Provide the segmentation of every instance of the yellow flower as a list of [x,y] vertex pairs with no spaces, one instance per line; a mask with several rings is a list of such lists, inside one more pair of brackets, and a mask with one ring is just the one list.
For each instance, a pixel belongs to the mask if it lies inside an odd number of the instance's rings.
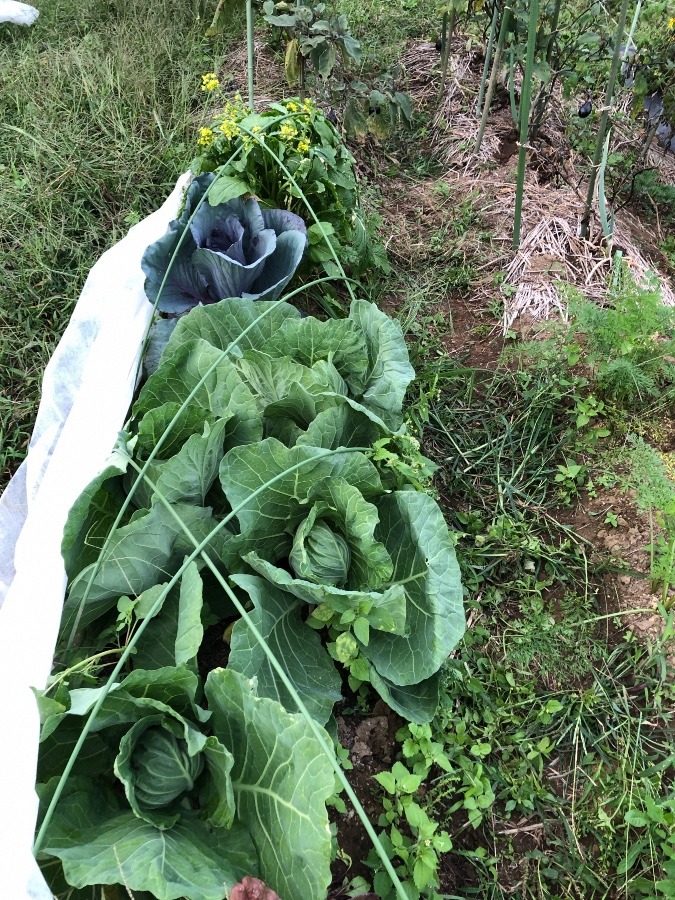
[[201,90],[204,91],[211,92],[221,85],[215,73],[212,72],[202,75],[201,82]]
[[225,118],[219,126],[220,130],[228,140],[234,139],[239,133],[239,128],[235,121],[231,118]]
[[675,30],[675,17],[671,17],[668,22],[668,29],[671,30]]
[[297,129],[293,126],[287,123],[286,123],[281,126],[280,131],[280,136],[283,141],[291,140],[298,135]]
[[304,111],[309,112],[311,112],[313,108],[313,104],[311,99],[308,98],[303,101],[303,107]]
[[199,134],[198,138],[197,143],[199,147],[207,147],[213,142],[214,138],[214,133],[211,128],[204,127],[199,128]]
[[306,154],[310,149],[310,143],[307,139],[303,139],[298,142],[297,149],[301,154]]
[[286,104],[286,108],[292,113],[296,113],[300,111],[300,107],[296,102],[292,101],[288,101]]

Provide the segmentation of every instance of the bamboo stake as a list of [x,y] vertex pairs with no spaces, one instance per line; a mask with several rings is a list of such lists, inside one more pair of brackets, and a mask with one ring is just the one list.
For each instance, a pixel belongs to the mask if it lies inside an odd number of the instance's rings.
[[446,10],[443,15],[442,50],[442,66],[441,83],[439,93],[439,101],[444,94],[448,68],[451,42],[455,26],[455,21],[456,15],[454,7],[451,12],[449,26],[448,23],[448,14]]
[[252,0],[246,0],[246,15],[247,37],[247,64],[248,86],[248,95],[249,107],[253,112],[254,106],[254,44],[253,13]]

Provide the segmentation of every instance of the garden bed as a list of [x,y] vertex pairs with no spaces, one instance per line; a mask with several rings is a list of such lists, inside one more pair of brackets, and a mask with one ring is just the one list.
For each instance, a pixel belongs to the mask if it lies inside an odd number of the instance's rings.
[[[519,250],[512,249],[520,145],[511,110],[520,102],[520,68],[498,89],[479,154],[475,109],[486,53],[472,19],[453,37],[443,92],[432,6],[420,3],[420,22],[374,4],[346,9],[366,47],[400,64],[369,93],[359,86],[346,108],[293,95],[268,32],[255,36],[256,113],[244,102],[243,42],[203,78],[195,178],[185,201],[179,191],[96,266],[46,378],[31,454],[0,505],[7,598],[0,612],[1,705],[21,727],[1,751],[22,818],[2,822],[1,840],[16,862],[1,888],[18,897],[240,900],[270,887],[264,900],[470,897],[669,897],[674,883],[672,731],[673,701],[673,324],[666,234],[668,161],[648,150],[645,164],[662,175],[658,190],[633,185],[608,234],[601,215],[579,239],[589,152],[568,125],[574,103],[556,88],[545,127],[530,149]],[[641,153],[637,131],[619,115],[616,134],[625,153]],[[43,733],[38,771],[39,814],[31,801],[39,730],[31,686],[37,689]],[[336,21],[333,40],[344,42],[344,60],[359,56],[348,27]],[[407,138],[404,88],[415,103],[419,131]],[[611,159],[604,174],[624,178],[620,160]],[[652,228],[640,222],[648,201],[656,212]],[[514,54],[525,50],[526,34],[515,29]],[[128,295],[111,320],[97,314]],[[147,342],[145,369],[136,380],[137,356]],[[82,354],[75,379],[68,348]]]

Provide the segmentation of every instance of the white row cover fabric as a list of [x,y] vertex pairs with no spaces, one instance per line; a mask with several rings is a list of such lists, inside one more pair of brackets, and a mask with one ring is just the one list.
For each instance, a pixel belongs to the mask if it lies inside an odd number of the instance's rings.
[[0,0],[0,23],[9,23],[27,26],[32,25],[39,16],[39,11],[35,8],[29,5],[12,0]]
[[0,714],[2,721],[0,756],[0,897],[15,900],[52,900],[31,853],[38,807],[35,786],[39,736],[39,717],[32,688],[44,689],[50,674],[66,586],[66,577],[60,550],[63,529],[70,507],[86,485],[102,470],[124,424],[136,384],[140,350],[153,310],[143,291],[144,278],[140,264],[145,248],[164,234],[171,219],[177,215],[188,176],[184,174],[162,207],[132,228],[126,237],[101,256],[90,272],[66,330],[45,371],[41,400],[28,456],[0,499]]

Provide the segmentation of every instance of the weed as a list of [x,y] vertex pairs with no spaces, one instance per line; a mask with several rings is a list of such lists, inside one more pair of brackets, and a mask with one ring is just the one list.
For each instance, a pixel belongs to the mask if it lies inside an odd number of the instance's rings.
[[[453,847],[447,831],[439,831],[438,825],[415,799],[424,776],[410,772],[401,762],[396,762],[391,771],[379,773],[375,778],[385,791],[382,803],[384,811],[379,820],[380,826],[389,826],[389,830],[380,837],[391,859],[400,860],[399,873],[403,880],[414,884],[418,896],[436,898],[435,888],[439,887],[437,873],[440,853],[446,853]],[[374,890],[385,900],[395,896],[385,873],[379,871],[379,859],[371,852],[368,862],[376,871],[374,878]]]
[[662,182],[655,170],[642,171],[635,177],[633,185],[634,199],[641,205],[648,216],[652,216],[656,209],[662,227],[672,226],[675,221],[675,186]]
[[637,285],[624,267],[619,286],[610,293],[611,305],[602,307],[588,301],[575,300],[571,305],[572,317],[571,334],[574,339],[583,341],[587,351],[587,362],[592,376],[605,397],[627,408],[658,395],[661,388],[675,383],[675,366],[671,361],[675,348],[675,313],[663,304],[656,281],[645,287]]
[[565,454],[574,444],[568,421],[568,412],[574,405],[578,390],[574,380],[545,368],[526,372],[503,371],[491,374],[447,363],[440,374],[441,398],[432,408],[427,436],[437,462],[443,466],[442,478],[448,493],[467,502],[478,501],[496,515],[506,513],[518,517],[525,508],[534,510],[556,500],[551,488],[552,477]]
[[[662,666],[661,646],[646,651],[630,638],[603,657],[590,681],[552,691],[538,691],[532,678],[494,657],[495,644],[487,629],[478,625],[468,634],[458,657],[447,665],[442,703],[433,724],[422,737],[409,725],[399,733],[407,762],[425,767],[432,761],[442,760],[425,795],[425,809],[447,828],[452,820],[455,847],[449,852],[471,862],[478,887],[470,891],[471,896],[505,896],[498,887],[501,873],[513,866],[520,871],[520,897],[605,896],[668,897],[673,883],[675,843],[671,827],[675,798],[672,792],[673,761],[671,740],[673,688]],[[470,852],[461,851],[464,830],[478,833]],[[523,835],[518,852],[510,842],[509,835]],[[528,842],[527,835],[539,835]]]
[[[669,597],[671,587],[675,582],[675,483],[671,480],[661,455],[639,436],[631,435],[626,448],[615,460],[626,469],[621,479],[623,488],[634,492],[636,505],[641,509],[649,512],[651,537],[649,546],[651,587],[654,592],[661,586],[662,602],[667,609],[673,605],[673,598]],[[654,517],[660,530],[657,534],[654,527]]]

